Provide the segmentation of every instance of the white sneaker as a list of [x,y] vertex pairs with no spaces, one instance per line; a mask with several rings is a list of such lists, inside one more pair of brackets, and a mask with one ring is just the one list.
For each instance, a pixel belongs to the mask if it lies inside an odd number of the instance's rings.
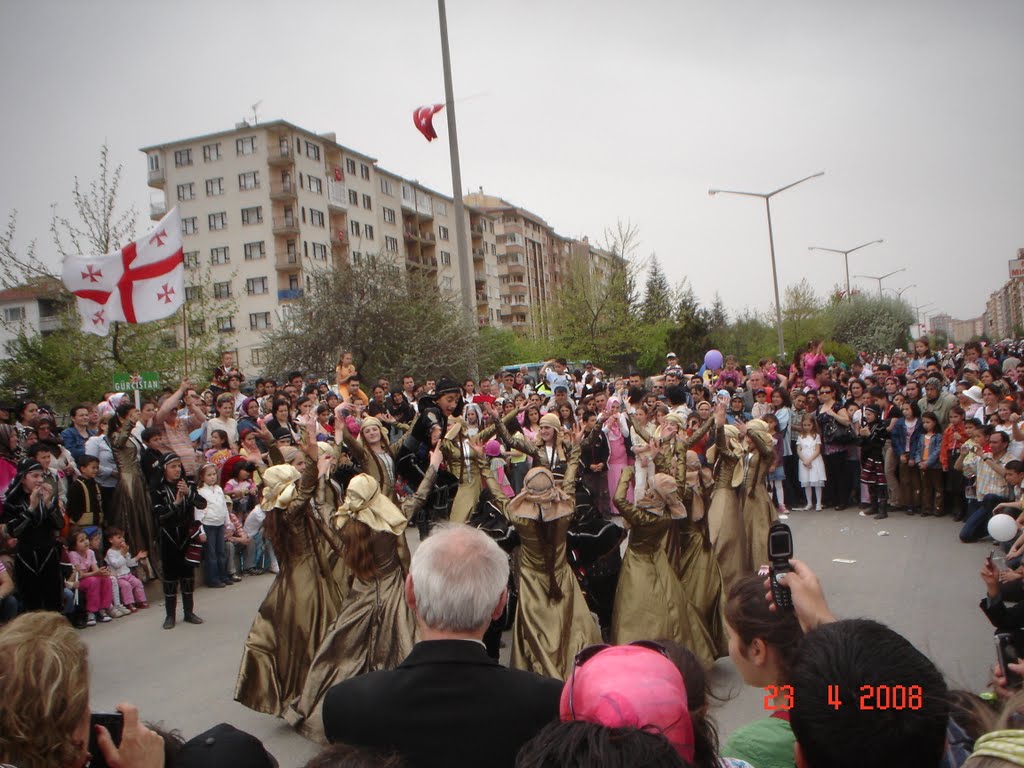
[[112,621],[112,617],[106,612],[101,609],[98,613],[98,621],[101,623],[106,623]]
[[131,612],[127,607],[122,605],[117,607],[116,610],[117,612],[115,618],[123,617],[129,615]]
[[97,624],[97,620],[95,614],[90,611],[87,615],[86,626],[94,626]]
[[823,509],[822,505],[819,505],[815,507],[815,511],[822,511]]
[[802,507],[795,511],[809,511],[813,508],[811,504],[808,504]]

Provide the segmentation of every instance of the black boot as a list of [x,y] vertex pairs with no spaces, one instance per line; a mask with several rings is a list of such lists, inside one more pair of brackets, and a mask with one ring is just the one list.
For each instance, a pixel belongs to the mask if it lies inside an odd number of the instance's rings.
[[163,629],[174,629],[176,622],[175,616],[177,603],[177,594],[178,586],[177,581],[164,581],[163,586],[166,618],[163,624]]
[[885,519],[888,517],[887,510],[887,505],[884,500],[879,503],[878,508],[878,512],[874,515],[874,519],[879,520]]
[[202,624],[203,620],[195,614],[193,610],[194,606],[193,599],[194,579],[182,579],[182,600],[184,616],[184,622],[192,624]]

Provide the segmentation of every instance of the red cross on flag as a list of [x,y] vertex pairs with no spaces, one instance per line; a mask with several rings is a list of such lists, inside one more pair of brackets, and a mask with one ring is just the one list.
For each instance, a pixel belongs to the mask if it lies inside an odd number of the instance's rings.
[[156,321],[173,315],[184,302],[184,272],[181,224],[178,209],[174,207],[150,232],[116,252],[103,255],[78,255],[65,257],[63,268],[63,283],[75,296],[84,331],[98,335],[106,335],[112,322],[141,323]]

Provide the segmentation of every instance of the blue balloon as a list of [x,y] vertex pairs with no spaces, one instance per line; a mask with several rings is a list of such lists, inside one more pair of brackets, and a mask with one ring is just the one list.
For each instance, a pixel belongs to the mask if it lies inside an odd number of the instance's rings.
[[723,363],[723,356],[720,351],[713,349],[705,353],[704,361],[705,367],[709,369],[716,370],[721,368]]

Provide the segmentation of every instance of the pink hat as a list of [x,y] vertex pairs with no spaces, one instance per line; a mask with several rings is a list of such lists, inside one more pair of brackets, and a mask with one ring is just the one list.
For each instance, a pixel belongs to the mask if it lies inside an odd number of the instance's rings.
[[561,721],[580,720],[615,728],[635,728],[664,735],[684,760],[692,761],[694,756],[694,731],[687,704],[687,695],[683,678],[675,664],[664,655],[650,648],[636,645],[604,647],[591,657],[577,663],[561,694],[560,717]]
[[495,438],[487,442],[485,446],[485,453],[487,456],[492,458],[501,456],[501,443]]

